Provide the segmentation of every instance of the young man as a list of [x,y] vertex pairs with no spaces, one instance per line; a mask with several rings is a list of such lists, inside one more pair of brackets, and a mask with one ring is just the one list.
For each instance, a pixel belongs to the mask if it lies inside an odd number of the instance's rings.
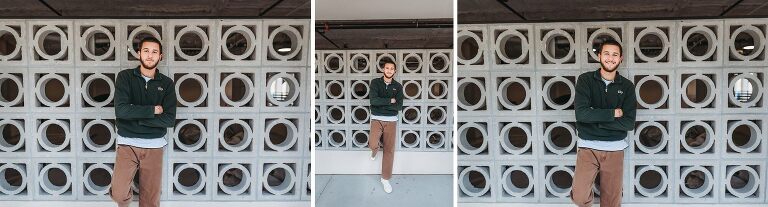
[[392,174],[394,154],[397,142],[396,136],[397,130],[398,112],[402,109],[403,103],[403,98],[402,85],[393,79],[396,72],[396,66],[394,62],[386,61],[383,66],[383,77],[371,80],[369,93],[370,99],[370,108],[371,114],[369,146],[372,152],[371,156],[371,160],[375,160],[380,145],[380,139],[383,139],[383,149],[384,147],[382,166],[382,177],[380,181],[386,193],[391,193],[392,189],[389,180]]
[[572,201],[580,207],[591,206],[594,197],[592,190],[596,175],[600,175],[600,206],[607,207],[621,206],[624,150],[628,144],[624,141],[628,132],[634,129],[636,109],[635,87],[631,81],[618,74],[617,69],[623,59],[621,44],[613,40],[608,40],[601,45],[598,56],[601,66],[598,70],[581,74],[577,79],[575,101],[576,127],[579,134],[575,175],[571,196]]
[[117,131],[117,139],[116,158],[111,185],[111,198],[121,207],[127,207],[131,201],[132,197],[131,183],[138,172],[139,178],[139,206],[144,207],[158,207],[160,203],[160,197],[162,182],[163,148],[167,143],[164,137],[168,128],[174,127],[177,102],[174,84],[172,79],[158,72],[157,65],[162,59],[162,47],[160,41],[155,38],[146,38],[141,40],[139,52],[140,66],[135,68],[122,70],[116,78],[115,103],[115,108]]

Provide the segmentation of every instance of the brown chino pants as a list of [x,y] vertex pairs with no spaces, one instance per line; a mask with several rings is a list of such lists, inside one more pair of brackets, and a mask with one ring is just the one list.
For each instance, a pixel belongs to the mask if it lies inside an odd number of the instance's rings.
[[391,178],[393,166],[394,156],[396,145],[396,129],[397,121],[388,121],[370,120],[370,128],[369,147],[372,151],[374,157],[377,153],[381,144],[379,140],[383,138],[383,144],[384,152],[382,162],[382,170],[381,174],[383,179],[388,180]]
[[595,179],[599,174],[600,207],[616,207],[621,206],[623,173],[623,163],[624,151],[603,151],[586,148],[579,148],[577,152],[576,169],[571,194],[571,198],[574,204],[580,207],[591,207],[594,197],[592,190]]
[[159,207],[162,182],[163,152],[163,148],[142,148],[125,145],[119,145],[116,150],[116,158],[112,180],[110,194],[112,199],[117,203],[119,207],[128,207],[132,199],[133,194],[131,188],[131,184],[137,171],[139,175],[139,207]]

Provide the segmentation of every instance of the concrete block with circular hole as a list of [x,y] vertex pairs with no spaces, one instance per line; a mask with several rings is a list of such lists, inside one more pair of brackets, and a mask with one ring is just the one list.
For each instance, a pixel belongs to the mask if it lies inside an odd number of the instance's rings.
[[628,134],[629,141],[626,155],[630,155],[632,159],[670,159],[674,158],[675,152],[680,146],[679,142],[676,141],[678,136],[677,131],[678,123],[675,117],[671,116],[653,116],[651,117],[641,116],[637,118],[634,130]]
[[720,191],[720,201],[724,203],[732,203],[736,202],[743,203],[764,203],[766,196],[765,184],[766,182],[766,165],[764,160],[725,160],[720,163],[721,180]]
[[191,65],[200,66],[213,65],[214,61],[213,55],[216,48],[212,45],[220,45],[214,31],[217,27],[215,20],[169,20],[166,27],[166,31],[168,31],[172,41],[169,41],[173,44],[167,45],[171,51],[163,56],[169,60],[169,64],[174,65]]
[[641,115],[652,114],[668,114],[674,112],[677,108],[677,103],[678,99],[674,96],[678,91],[676,74],[672,71],[663,69],[668,67],[664,67],[659,70],[634,70],[628,78],[634,82],[637,105],[637,114]]
[[298,109],[306,108],[309,103],[309,99],[304,98],[303,94],[309,94],[308,87],[305,86],[309,79],[305,74],[306,68],[297,67],[291,68],[271,69],[263,68],[260,79],[262,83],[257,83],[257,87],[261,93],[257,93],[258,107],[261,112],[276,112],[288,110],[293,108]]
[[0,111],[5,112],[26,112],[28,107],[32,106],[30,99],[26,97],[35,95],[27,90],[31,85],[27,77],[29,77],[27,69],[15,66],[10,66],[3,69],[5,70],[0,74],[0,93],[2,93],[2,97],[0,100]]
[[539,176],[543,176],[543,179],[538,180],[541,202],[546,203],[570,203],[570,191],[571,191],[575,173],[575,167],[573,162],[555,161],[544,163],[539,165]]
[[720,162],[716,160],[695,160],[697,161],[679,162],[675,164],[676,170],[675,168],[676,175],[671,177],[672,182],[670,182],[672,185],[676,202],[681,203],[716,203],[722,188],[719,187],[723,181],[727,182],[729,181],[720,179],[722,171],[719,167]]
[[630,163],[629,170],[630,183],[632,187],[628,192],[629,198],[632,202],[645,203],[668,203],[672,202],[675,194],[672,191],[675,179],[674,176],[677,175],[677,170],[671,160],[634,160]]
[[166,166],[168,179],[164,181],[166,185],[164,185],[168,193],[167,198],[170,200],[210,200],[212,197],[212,193],[215,186],[213,183],[211,178],[217,174],[213,172],[214,168],[211,158],[200,158],[196,159],[192,158],[173,158],[168,161],[168,166]]
[[114,173],[114,158],[97,158],[93,159],[77,160],[78,171],[72,175],[83,178],[78,182],[76,184],[79,190],[77,193],[78,200],[107,200],[111,199],[110,196],[111,180]]
[[[121,50],[126,50],[125,55],[120,58],[121,66],[134,67],[138,59],[138,53],[136,52],[139,48],[141,39],[148,37],[154,37],[164,43],[165,47],[163,47],[163,54],[169,54],[174,47],[170,47],[171,40],[173,38],[166,29],[167,21],[164,20],[136,19],[134,20],[126,20],[121,22],[123,40],[119,42]],[[158,64],[160,66],[166,66],[170,59],[166,57],[161,60]]]
[[521,70],[533,70],[535,65],[534,46],[533,47],[534,35],[533,25],[509,24],[500,24],[498,25],[490,25],[489,30],[490,36],[492,42],[490,46],[489,53],[492,66],[491,69],[504,70],[508,69]]
[[540,85],[537,83],[539,79],[534,78],[533,74],[527,73],[494,72],[491,76],[492,87],[490,91],[488,91],[492,100],[490,101],[492,110],[500,112],[512,112],[516,115],[534,115],[539,107],[540,103],[538,94],[539,90],[534,86]]
[[718,70],[690,69],[676,69],[677,76],[675,81],[678,94],[676,97],[678,113],[691,113],[714,112],[719,112],[723,110],[721,101],[723,98],[720,92],[725,86],[722,80],[725,80],[721,77],[724,71]]
[[215,56],[216,65],[245,66],[251,65],[260,62],[262,51],[260,48],[265,44],[262,41],[262,21],[242,20],[220,20],[217,24],[216,34],[211,36],[217,41],[219,46],[214,48],[210,48]]
[[708,156],[719,157],[723,152],[724,139],[719,137],[723,137],[725,129],[721,120],[721,117],[699,116],[693,117],[678,117],[676,122],[677,126],[675,144],[680,147],[676,148],[674,157],[679,160],[686,159],[698,159],[704,156]]
[[489,102],[491,98],[489,93],[492,87],[490,85],[491,81],[488,73],[473,72],[462,74],[457,80],[457,110],[460,117],[466,110],[469,114],[474,113],[488,113],[490,105]]
[[718,150],[722,152],[721,156],[724,158],[765,158],[768,152],[766,147],[768,140],[766,139],[765,120],[761,119],[762,115],[726,115],[722,117],[722,125],[719,127],[725,132],[721,132],[725,143],[721,143]]
[[74,32],[73,36],[74,42],[74,56],[75,64],[81,66],[89,65],[98,66],[116,66],[120,65],[120,57],[123,57],[126,50],[121,50],[119,43],[124,38],[120,22],[105,20],[93,20],[85,21],[74,21]]
[[456,183],[458,187],[459,202],[494,202],[497,198],[498,190],[494,190],[499,186],[496,185],[498,178],[496,172],[498,167],[489,161],[479,161],[473,162],[459,161],[457,167],[458,179]]
[[460,48],[459,53],[456,55],[458,67],[464,70],[488,70],[491,64],[489,54],[492,52],[489,47],[493,41],[490,39],[490,35],[488,31],[488,26],[484,25],[459,25],[457,28],[457,32],[456,36],[458,48]]
[[253,163],[247,160],[233,159],[219,159],[214,162],[213,170],[211,175],[213,179],[211,188],[213,188],[212,199],[215,200],[250,200],[254,198],[256,194],[255,181],[257,175],[255,170],[258,169]]
[[304,150],[305,134],[308,128],[306,115],[300,114],[273,114],[265,113],[261,115],[259,127],[262,130],[260,142],[255,144],[258,146],[258,154],[266,156],[300,156]]
[[309,22],[305,20],[276,20],[270,19],[268,20],[263,20],[261,36],[262,36],[261,59],[263,65],[284,66],[309,66],[308,50],[310,49],[309,44]]
[[630,68],[646,68],[673,67],[677,65],[678,44],[677,33],[677,22],[673,21],[635,21],[627,23],[627,41],[624,58],[625,65]]
[[303,181],[301,184],[302,193],[301,196],[301,200],[309,200],[311,199],[313,184],[312,186],[311,175],[311,159],[306,159],[302,161],[302,169]]
[[305,190],[300,188],[304,174],[301,170],[303,163],[299,160],[265,159],[263,159],[258,162],[258,169],[259,171],[256,178],[257,198],[264,200],[298,200]]
[[498,117],[494,119],[493,125],[496,130],[491,135],[491,141],[496,143],[497,148],[495,156],[497,160],[535,160],[539,158],[539,153],[542,149],[537,147],[543,142],[539,139],[538,131],[540,126],[535,118],[531,117]]
[[[74,148],[77,154],[81,156],[96,157],[114,157],[114,153],[116,149],[117,130],[114,115],[79,115],[78,118],[74,121],[73,132],[72,130]],[[49,134],[54,135],[56,127],[55,129],[48,128]]]
[[0,198],[4,200],[31,200],[34,192],[34,179],[36,173],[34,171],[34,164],[27,159],[18,159],[20,158],[10,159],[4,158],[2,162],[0,162],[0,172],[3,176],[0,179]]
[[678,23],[677,32],[677,41],[679,41],[679,45],[677,57],[679,61],[679,66],[684,67],[718,67],[723,65],[724,51],[728,48],[724,47],[723,34],[723,20],[686,20]]
[[537,101],[540,107],[538,114],[555,115],[572,115],[575,107],[574,103],[576,94],[576,82],[579,76],[583,72],[579,71],[559,71],[555,72],[550,70],[545,72],[537,72],[538,80],[534,81],[538,84],[535,87],[539,93],[539,97]]
[[[625,46],[627,42],[626,33],[626,22],[586,22],[581,24],[579,31],[582,35],[577,44],[582,46],[578,53],[581,53],[582,63],[581,61],[582,68],[589,69],[595,69],[600,67],[598,55],[600,48],[599,48],[602,43],[607,40],[615,40]],[[618,67],[622,68],[626,67],[627,63],[624,62]]]
[[34,169],[34,184],[32,188],[34,193],[33,198],[36,200],[76,200],[79,187],[77,184],[80,180],[80,176],[76,176],[79,168],[76,164],[75,160],[71,158],[65,158],[63,159],[58,159],[54,162],[46,159],[34,159],[31,161],[32,169]]
[[527,202],[534,203],[539,202],[541,193],[538,189],[539,185],[536,185],[539,181],[541,174],[538,167],[540,164],[532,160],[527,161],[517,161],[513,163],[505,162],[507,161],[496,162],[496,171],[494,173],[498,181],[494,186],[498,200],[504,202]]
[[33,136],[32,136],[35,132],[29,119],[23,114],[4,114],[4,117],[0,121],[0,145],[0,157],[6,157],[10,158],[15,157],[30,157],[35,144]]
[[582,52],[583,48],[578,41],[582,39],[583,34],[579,32],[579,28],[575,24],[561,23],[553,24],[540,24],[534,26],[535,31],[536,65],[538,69],[579,69],[582,63],[585,59],[581,57],[587,54]]
[[766,77],[768,70],[750,67],[746,68],[734,68],[726,67],[721,76],[722,89],[720,90],[721,104],[724,113],[747,113],[749,114],[765,112],[766,108],[765,100],[766,88]]
[[2,41],[10,43],[7,50],[0,54],[0,64],[8,66],[17,65],[26,65],[28,61],[28,53],[26,37],[29,32],[26,26],[27,22],[23,20],[3,20],[0,24],[0,38]]
[[28,26],[27,29],[29,37],[27,37],[27,49],[30,56],[29,65],[46,65],[50,66],[55,65],[72,65],[75,59],[74,52],[76,49],[74,42],[75,36],[73,22],[69,20],[31,20],[27,22]]

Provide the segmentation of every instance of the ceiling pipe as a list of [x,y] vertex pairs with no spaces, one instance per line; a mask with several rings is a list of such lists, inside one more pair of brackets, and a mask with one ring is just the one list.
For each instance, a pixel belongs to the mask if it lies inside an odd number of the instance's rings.
[[428,20],[371,20],[349,21],[345,20],[339,21],[323,21],[322,25],[317,23],[316,30],[324,30],[326,31],[336,29],[401,29],[424,28],[453,28],[453,21],[450,19],[430,19]]

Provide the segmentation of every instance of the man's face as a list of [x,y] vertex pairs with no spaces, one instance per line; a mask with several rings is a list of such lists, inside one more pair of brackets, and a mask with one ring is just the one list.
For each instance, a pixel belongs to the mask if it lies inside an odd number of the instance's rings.
[[621,62],[623,58],[619,47],[615,45],[604,45],[601,51],[598,55],[599,60],[600,58],[600,63],[603,69],[607,72],[612,72],[616,70]]
[[395,65],[390,63],[386,63],[383,68],[384,76],[387,78],[392,78],[395,74],[396,70],[395,69]]
[[143,67],[147,69],[154,69],[162,58],[162,53],[160,50],[160,44],[153,42],[144,42],[141,46],[139,53],[140,60]]

